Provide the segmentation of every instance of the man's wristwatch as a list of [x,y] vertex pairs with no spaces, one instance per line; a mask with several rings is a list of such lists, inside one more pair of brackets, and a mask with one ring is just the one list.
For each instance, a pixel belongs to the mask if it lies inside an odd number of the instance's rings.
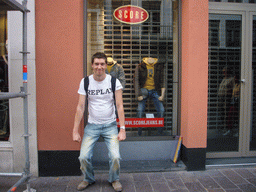
[[120,130],[121,129],[125,130],[125,126],[120,126]]

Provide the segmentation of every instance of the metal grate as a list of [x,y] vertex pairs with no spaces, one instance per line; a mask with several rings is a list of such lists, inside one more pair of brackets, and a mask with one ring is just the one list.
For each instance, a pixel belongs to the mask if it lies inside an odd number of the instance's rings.
[[[210,14],[209,27],[209,69],[208,73],[209,77],[208,82],[208,140],[207,151],[236,151],[238,148],[239,112],[239,100],[240,93],[235,95],[235,87],[240,84],[241,49],[241,17],[229,15],[220,15]],[[232,147],[228,144],[233,142]]]
[[[150,3],[142,3],[144,9],[148,10],[151,19],[143,24],[134,26],[130,25],[122,24],[113,21],[112,11],[120,5],[120,3],[114,4],[110,7],[105,6],[104,17],[104,50],[107,55],[113,57],[123,66],[125,73],[127,84],[123,94],[125,114],[126,118],[136,117],[137,111],[137,101],[135,97],[133,83],[134,72],[137,65],[141,62],[144,57],[151,57],[158,58],[160,62],[165,63],[165,79],[167,80],[166,99],[164,103],[165,109],[165,129],[170,132],[172,128],[172,77],[172,43],[171,34],[172,30],[171,26],[160,26],[160,1],[155,1]],[[148,101],[145,113],[155,113],[153,102]],[[154,128],[145,128],[149,131],[154,131]],[[129,131],[137,131],[137,129],[132,129]]]

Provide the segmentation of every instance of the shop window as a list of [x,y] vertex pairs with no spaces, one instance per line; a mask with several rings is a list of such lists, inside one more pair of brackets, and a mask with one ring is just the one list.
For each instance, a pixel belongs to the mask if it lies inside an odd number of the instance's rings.
[[[7,13],[3,11],[0,11],[0,92],[8,92],[8,62],[7,45],[8,41],[7,40]],[[10,132],[9,123],[9,100],[0,100],[0,141],[8,141],[9,139]]]
[[[130,1],[109,0],[101,1],[89,0],[87,7],[88,16],[87,23],[87,64],[88,75],[91,74],[90,61],[91,56],[96,52],[104,52],[108,57],[112,57],[118,64],[121,64],[124,69],[126,81],[126,85],[123,94],[125,114],[126,120],[139,118],[138,111],[138,99],[135,92],[135,74],[139,65],[147,58],[153,58],[157,60],[157,65],[161,66],[161,79],[163,79],[164,96],[163,104],[164,110],[163,114],[159,115],[152,99],[146,99],[145,109],[140,118],[146,118],[150,117],[159,118],[160,115],[164,120],[164,127],[155,126],[147,127],[143,127],[143,125],[127,128],[127,133],[129,137],[146,136],[171,136],[177,134],[177,120],[176,116],[177,112],[178,76],[178,1],[160,0],[151,1],[128,0]],[[130,5],[140,7],[147,11],[149,16],[145,22],[135,24],[123,23],[114,18],[113,13],[118,7]],[[161,85],[156,85],[157,89]],[[142,124],[146,121],[141,122],[137,121]]]

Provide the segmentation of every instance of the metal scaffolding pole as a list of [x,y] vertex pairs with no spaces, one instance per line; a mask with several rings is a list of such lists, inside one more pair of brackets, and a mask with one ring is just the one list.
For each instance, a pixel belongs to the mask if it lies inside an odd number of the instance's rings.
[[0,100],[4,100],[9,99],[20,97],[25,97],[26,95],[26,94],[21,92],[19,93],[2,93],[1,91],[0,96]]
[[26,192],[31,192],[36,190],[30,188],[30,185],[29,180],[31,176],[30,171],[29,147],[29,140],[28,119],[28,97],[27,90],[28,92],[27,81],[27,54],[30,54],[27,50],[27,14],[29,11],[27,8],[27,0],[23,0],[22,5],[21,5],[14,0],[0,0],[2,2],[6,3],[7,7],[8,7],[7,10],[18,10],[22,12],[23,12],[23,42],[22,51],[23,57],[22,61],[23,67],[23,87],[21,87],[21,92],[19,93],[1,93],[0,96],[0,100],[7,99],[15,98],[19,97],[23,97],[23,107],[24,129],[24,133],[22,136],[24,137],[25,159],[25,165],[24,172],[22,173],[0,173],[0,176],[22,176],[22,178],[8,190],[8,192],[12,192],[16,190],[18,186],[25,182],[27,183],[27,188]]
[[30,172],[30,168],[29,149],[29,140],[28,121],[28,106],[27,87],[27,53],[28,55],[27,46],[27,12],[28,14],[27,5],[27,0],[23,0],[22,4],[25,10],[23,13],[23,51],[21,52],[23,55],[23,62],[22,60],[23,66],[23,87],[21,88],[21,92],[25,95],[23,98],[23,108],[24,128],[24,132],[23,137],[24,137],[25,157],[25,166],[23,176],[16,184],[9,189],[10,192],[15,191],[18,186],[23,183],[23,182],[27,182],[27,187],[27,192],[30,192],[30,185],[27,181],[31,178]]

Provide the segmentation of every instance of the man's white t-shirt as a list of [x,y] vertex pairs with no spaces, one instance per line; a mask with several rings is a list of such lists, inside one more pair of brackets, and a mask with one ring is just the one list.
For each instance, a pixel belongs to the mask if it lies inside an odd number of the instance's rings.
[[[106,73],[106,78],[102,81],[95,81],[92,74],[89,76],[88,97],[88,123],[97,124],[105,124],[110,123],[116,120],[115,107],[114,102],[113,93],[111,89],[111,76],[107,74]],[[80,83],[78,93],[82,95],[86,95],[86,93],[84,87],[84,78],[83,78]],[[116,90],[122,89],[123,88],[119,80],[117,78],[116,80]]]

